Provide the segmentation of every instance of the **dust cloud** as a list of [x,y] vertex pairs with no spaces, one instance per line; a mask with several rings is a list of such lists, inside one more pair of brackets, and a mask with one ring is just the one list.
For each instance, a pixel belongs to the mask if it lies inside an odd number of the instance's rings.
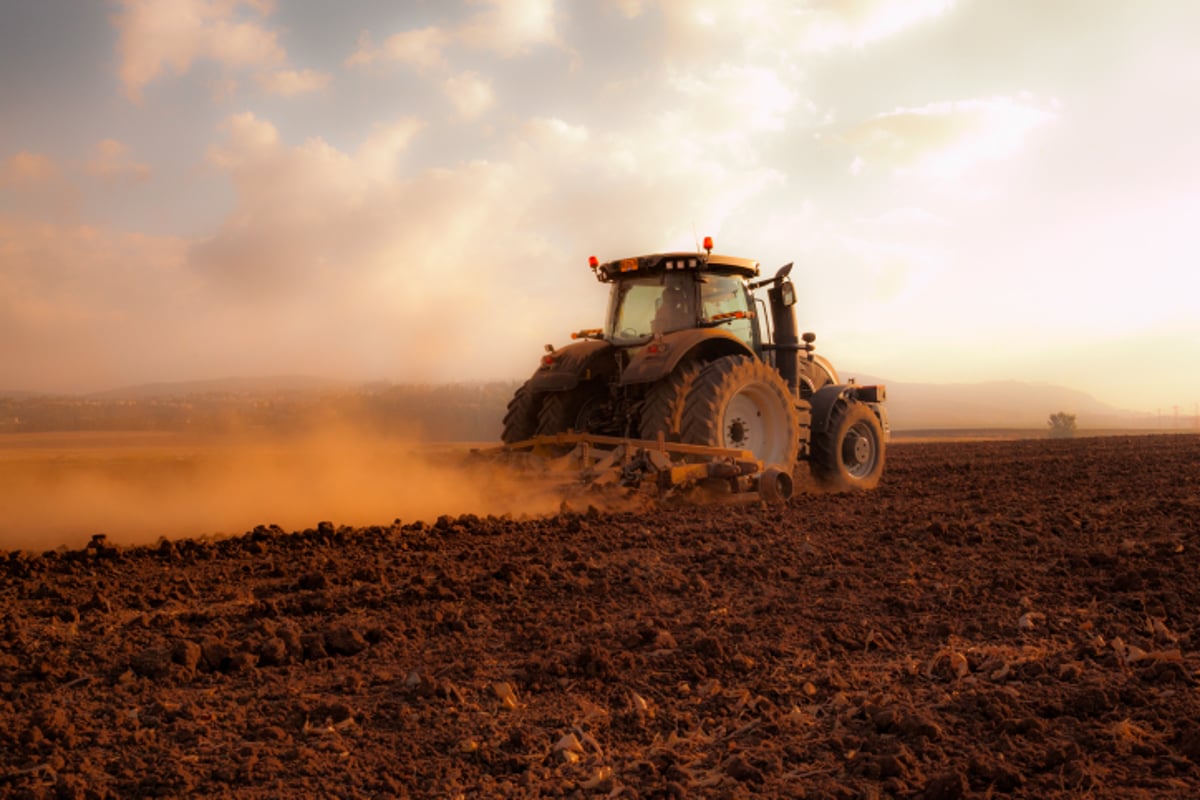
[[469,446],[424,444],[412,438],[386,437],[342,425],[289,436],[250,433],[204,437],[169,434],[40,434],[9,436],[0,442],[0,549],[37,551],[80,546],[101,532],[114,544],[148,544],[163,538],[239,535],[260,524],[276,524],[288,531],[316,526],[319,521],[358,526],[434,520],[440,515],[487,514],[539,515],[558,510],[562,496],[545,484],[469,458]]

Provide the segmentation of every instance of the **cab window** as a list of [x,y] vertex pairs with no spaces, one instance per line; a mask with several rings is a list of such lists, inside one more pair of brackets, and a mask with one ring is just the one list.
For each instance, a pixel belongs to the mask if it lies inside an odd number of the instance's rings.
[[619,344],[630,344],[642,341],[653,335],[694,327],[696,320],[694,297],[694,286],[691,274],[666,274],[661,276],[629,278],[614,285],[610,313],[609,340]]
[[[754,325],[744,283],[740,279],[730,276],[708,274],[701,277],[701,317],[706,323],[715,324],[725,329],[754,348]],[[742,311],[743,317],[722,317],[722,315],[731,315]]]

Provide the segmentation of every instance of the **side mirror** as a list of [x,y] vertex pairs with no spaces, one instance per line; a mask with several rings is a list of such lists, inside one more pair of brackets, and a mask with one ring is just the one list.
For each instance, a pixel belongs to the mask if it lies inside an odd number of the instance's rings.
[[795,288],[793,284],[785,281],[780,286],[780,299],[784,306],[793,306],[796,302]]
[[747,285],[750,290],[754,290],[773,283],[781,285],[793,269],[794,262],[790,262],[778,270],[773,278],[768,278],[752,282]]

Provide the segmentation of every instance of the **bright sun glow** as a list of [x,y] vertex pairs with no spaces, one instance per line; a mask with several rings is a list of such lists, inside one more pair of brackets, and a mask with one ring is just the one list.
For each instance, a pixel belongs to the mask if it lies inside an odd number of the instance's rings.
[[1027,98],[1003,98],[935,103],[919,108],[901,109],[883,114],[860,126],[849,137],[863,151],[860,155],[868,161],[877,160],[892,167],[902,174],[910,172],[933,178],[957,178],[978,162],[1002,160],[1014,156],[1035,129],[1055,119],[1055,112],[1034,106]]
[[816,4],[800,12],[808,22],[804,40],[808,48],[823,51],[846,45],[861,48],[894,35],[920,22],[943,14],[954,6],[955,0],[860,0],[856,2],[847,1],[838,3]]

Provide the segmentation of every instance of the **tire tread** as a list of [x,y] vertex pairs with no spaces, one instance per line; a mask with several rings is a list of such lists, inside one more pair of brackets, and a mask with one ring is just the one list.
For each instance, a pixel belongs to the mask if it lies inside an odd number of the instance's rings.
[[[824,488],[836,491],[874,488],[878,483],[885,465],[885,450],[881,427],[869,407],[861,403],[838,400],[830,412],[829,418],[823,429],[812,435],[812,455],[810,464],[813,475]],[[876,440],[878,464],[874,472],[865,479],[857,479],[847,473],[841,461],[841,441],[847,421],[851,414],[875,421],[873,427]]]
[[531,438],[536,432],[538,422],[539,396],[531,390],[530,382],[526,381],[516,391],[507,406],[504,418],[501,439],[506,445]]
[[676,440],[680,437],[683,412],[686,400],[704,364],[696,361],[686,361],[676,366],[675,370],[649,387],[644,401],[639,424],[639,438],[650,440],[656,439],[661,430],[668,440]]
[[796,461],[799,451],[798,418],[790,391],[780,375],[769,365],[749,356],[735,355],[717,359],[704,366],[697,376],[685,401],[681,423],[681,440],[686,443],[723,446],[722,411],[736,392],[753,381],[763,381],[773,384],[779,391],[786,404],[785,416],[790,420],[790,435],[784,463],[790,465]]

